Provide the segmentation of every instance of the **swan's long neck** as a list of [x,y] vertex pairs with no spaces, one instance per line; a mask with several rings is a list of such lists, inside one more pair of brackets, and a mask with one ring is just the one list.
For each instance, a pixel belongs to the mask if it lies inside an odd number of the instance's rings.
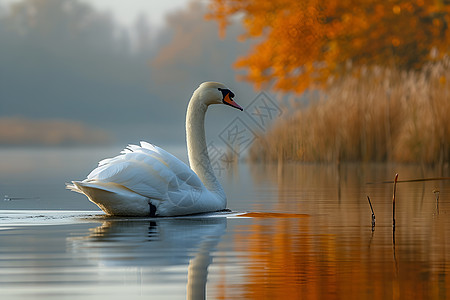
[[226,197],[222,187],[215,176],[208,153],[205,135],[205,126],[204,128],[205,115],[207,110],[207,106],[201,99],[198,93],[194,93],[189,103],[186,118],[186,135],[189,161],[190,167],[196,173],[207,188],[221,198],[226,199]]

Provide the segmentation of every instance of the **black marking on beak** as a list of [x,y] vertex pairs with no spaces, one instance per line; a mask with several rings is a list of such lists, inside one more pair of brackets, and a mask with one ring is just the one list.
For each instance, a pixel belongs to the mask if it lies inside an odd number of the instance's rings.
[[225,96],[229,94],[229,95],[230,98],[234,98],[235,96],[235,94],[231,91],[228,89],[217,88],[220,89],[218,90],[222,92],[223,98],[227,97]]
[[243,108],[240,106],[232,99],[235,95],[234,93],[227,89],[224,89],[218,88],[222,93],[223,96],[222,101],[225,104],[243,111]]

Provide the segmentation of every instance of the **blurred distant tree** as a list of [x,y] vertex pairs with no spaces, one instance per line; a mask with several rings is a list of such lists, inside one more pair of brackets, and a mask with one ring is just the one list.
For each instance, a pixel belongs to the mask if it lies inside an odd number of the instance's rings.
[[141,13],[136,19],[134,25],[134,32],[135,32],[137,36],[136,41],[137,45],[136,45],[138,52],[145,53],[147,53],[152,52],[152,48],[154,47],[153,43],[152,30],[148,21],[147,17],[143,14]]
[[242,16],[242,22],[246,29],[245,39],[257,38],[258,43],[248,54],[237,61],[236,67],[247,69],[245,79],[253,82],[256,86],[271,83],[275,90],[301,92],[315,84],[323,84],[329,78],[338,77],[346,71],[350,65],[356,66],[385,65],[394,66],[401,69],[419,69],[431,58],[437,58],[448,52],[450,44],[450,1],[446,0],[427,1],[423,0],[392,0],[388,1],[370,0],[332,0],[328,1],[310,0],[293,1],[288,0],[211,0],[209,17],[216,19],[224,31],[233,15]]
[[[185,9],[176,11],[168,15],[166,19],[169,31],[163,35],[169,38],[164,46],[160,48],[158,53],[152,62],[152,67],[159,71],[153,74],[153,81],[161,87],[166,86],[165,94],[176,94],[179,88],[189,92],[203,80],[219,80],[225,83],[234,82],[235,73],[232,66],[239,54],[248,50],[248,43],[236,43],[237,37],[243,32],[241,26],[229,26],[229,36],[225,39],[218,39],[217,34],[219,27],[215,21],[205,22],[204,17],[207,12],[207,7],[200,2],[191,2]],[[172,89],[173,82],[177,82],[177,90]]]
[[[131,56],[130,45],[125,34],[115,22],[112,16],[98,11],[86,3],[79,0],[27,0],[11,3],[0,15],[0,117],[15,115],[26,117],[38,117],[42,118],[67,117],[97,122],[100,118],[114,120],[124,115],[124,111],[130,101],[140,98],[149,98],[145,82],[149,76],[149,71],[145,63],[149,58],[138,60]],[[110,111],[117,111],[117,118],[103,114],[106,102]],[[138,83],[143,87],[136,96]],[[130,97],[132,91],[134,96]]]

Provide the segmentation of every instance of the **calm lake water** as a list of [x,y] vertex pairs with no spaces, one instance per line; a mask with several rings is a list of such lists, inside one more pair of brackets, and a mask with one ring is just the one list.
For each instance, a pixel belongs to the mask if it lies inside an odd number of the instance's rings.
[[[392,228],[392,184],[366,184],[393,179],[396,172],[400,180],[441,176],[437,170],[405,165],[364,165],[348,164],[339,166],[307,164],[255,165],[240,164],[221,171],[220,179],[228,196],[228,206],[237,214],[211,214],[180,218],[144,219],[107,218],[84,197],[64,189],[64,182],[84,178],[100,159],[118,153],[120,149],[104,149],[0,150],[0,195],[10,201],[0,200],[0,299],[111,299],[267,299],[450,299],[450,181],[402,183],[397,184],[395,237]],[[370,208],[366,196],[371,198],[377,224],[372,231]]]

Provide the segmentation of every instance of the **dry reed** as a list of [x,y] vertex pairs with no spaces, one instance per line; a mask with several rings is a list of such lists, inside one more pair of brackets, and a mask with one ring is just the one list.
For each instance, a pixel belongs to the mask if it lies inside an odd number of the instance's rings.
[[374,231],[375,225],[376,220],[374,212],[371,201],[369,196],[367,196],[368,202],[369,203],[372,215],[372,231]]
[[395,176],[394,180],[393,189],[392,207],[392,223],[393,229],[395,232],[395,213],[396,195],[396,187],[398,179],[398,172]]
[[287,160],[324,162],[347,161],[386,161],[448,164],[450,155],[450,102],[448,98],[450,94],[450,58],[446,57],[441,60],[429,63],[420,71],[401,71],[391,68],[374,67],[368,68],[363,67],[333,82],[325,90],[315,93],[311,93],[307,107],[290,107],[289,111],[295,112],[283,116],[265,135],[260,137],[251,147],[248,158],[253,161],[268,161]]

